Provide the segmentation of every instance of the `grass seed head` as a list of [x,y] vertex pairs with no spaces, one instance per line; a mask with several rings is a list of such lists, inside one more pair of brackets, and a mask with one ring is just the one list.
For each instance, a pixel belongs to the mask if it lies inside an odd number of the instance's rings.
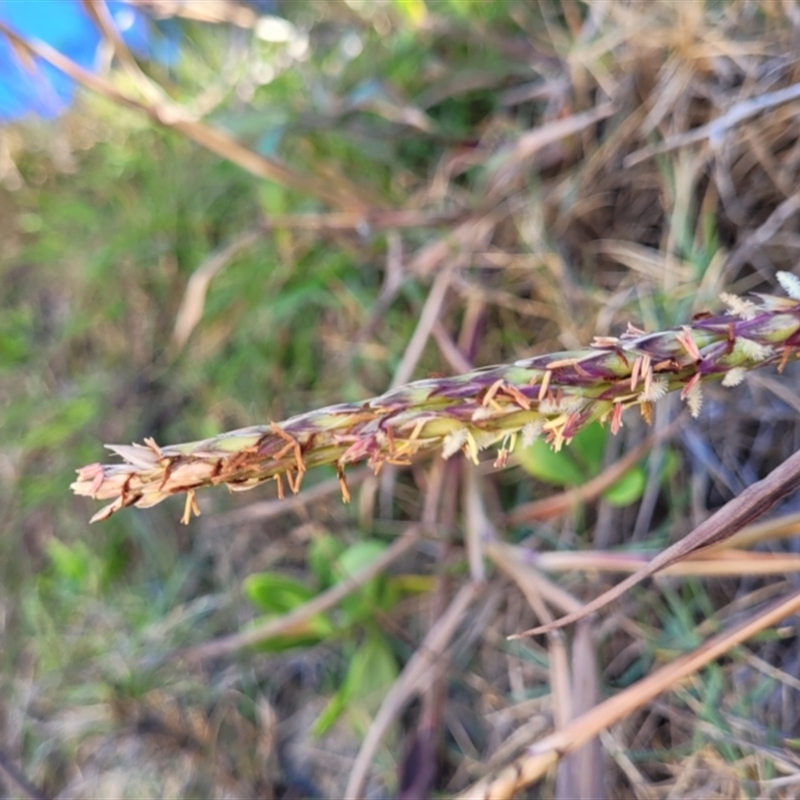
[[719,379],[726,386],[737,386],[749,369],[776,362],[781,367],[800,344],[800,279],[782,272],[778,279],[790,298],[755,295],[756,301],[723,295],[729,314],[704,317],[675,329],[646,334],[631,326],[621,337],[597,337],[587,349],[540,356],[446,378],[433,378],[412,383],[361,403],[345,403],[302,414],[284,421],[230,432],[199,442],[159,447],[151,438],[142,445],[108,445],[123,463],[82,467],[71,489],[77,494],[113,500],[92,518],[104,519],[125,506],[151,507],[174,494],[187,493],[184,522],[197,512],[196,489],[223,483],[235,492],[275,479],[282,495],[283,478],[292,491],[298,492],[306,469],[326,464],[335,465],[345,499],[349,497],[343,471],[347,465],[366,461],[377,471],[385,463],[408,464],[415,455],[438,449],[446,459],[461,451],[477,464],[481,450],[501,442],[495,464],[504,467],[517,441],[528,447],[541,434],[556,451],[592,420],[608,423],[615,434],[621,428],[624,410],[637,406],[647,421],[652,417],[652,404],[671,391],[678,390],[695,417],[701,412],[703,380]]

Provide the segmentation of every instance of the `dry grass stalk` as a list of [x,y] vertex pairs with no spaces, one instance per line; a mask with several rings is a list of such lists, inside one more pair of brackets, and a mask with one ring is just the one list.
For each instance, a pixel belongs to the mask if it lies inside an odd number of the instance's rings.
[[498,773],[478,782],[458,795],[458,800],[505,800],[540,779],[564,756],[575,752],[602,731],[654,699],[661,693],[674,687],[736,646],[800,609],[800,593],[795,592],[715,636],[693,651],[675,660],[573,720],[565,727],[542,739],[529,748],[527,753]]
[[590,602],[579,611],[570,613],[555,622],[550,622],[511,637],[518,638],[553,630],[575,622],[601,609],[645,579],[705,548],[728,539],[735,533],[773,507],[775,503],[800,488],[800,452],[797,452],[772,471],[769,475],[746,489],[698,526],[693,531],[664,550],[627,578]]
[[416,454],[439,449],[446,459],[461,450],[477,463],[480,449],[499,443],[495,466],[504,466],[518,441],[526,446],[542,434],[556,451],[593,419],[609,423],[614,434],[620,429],[624,410],[635,406],[649,422],[654,401],[678,389],[694,416],[700,412],[702,380],[720,379],[725,387],[738,384],[749,369],[777,363],[780,371],[800,344],[800,282],[789,273],[778,273],[788,298],[759,295],[753,300],[723,295],[729,313],[718,316],[700,315],[679,328],[649,334],[630,326],[621,337],[597,337],[590,347],[580,350],[544,355],[447,378],[432,378],[402,386],[371,400],[328,407],[288,419],[225,433],[203,441],[161,447],[150,438],[142,445],[108,445],[125,463],[112,465],[92,464],[81,468],[72,487],[75,494],[114,500],[92,517],[101,521],[125,506],[150,507],[177,493],[187,493],[184,523],[197,511],[195,489],[224,483],[233,491],[245,490],[275,479],[281,497],[285,482],[296,493],[307,469],[328,463],[336,466],[344,500],[350,499],[344,472],[347,465],[367,461],[377,472],[384,463],[407,465]]
[[[665,567],[661,572],[671,575],[694,575],[703,577],[722,576],[784,575],[800,572],[800,556],[783,553],[761,553],[727,547],[709,552],[710,548],[689,554],[681,561]],[[619,573],[633,573],[647,565],[657,553],[653,551],[635,552],[593,551],[562,551],[538,553],[518,547],[518,557],[528,559],[539,569],[549,572],[573,572],[577,571]]]
[[411,697],[420,691],[420,687],[430,683],[437,671],[446,667],[447,661],[442,658],[466,612],[485,590],[485,586],[471,581],[463,586],[442,615],[430,630],[385,697],[366,734],[361,748],[353,766],[344,795],[350,800],[361,798],[372,759],[385,732],[402,711]]

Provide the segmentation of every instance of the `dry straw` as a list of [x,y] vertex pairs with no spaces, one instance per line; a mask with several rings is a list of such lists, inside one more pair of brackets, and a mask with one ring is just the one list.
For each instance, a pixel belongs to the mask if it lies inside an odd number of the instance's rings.
[[800,279],[783,271],[777,276],[789,298],[759,295],[751,299],[722,295],[728,313],[717,316],[703,313],[681,327],[649,334],[630,326],[621,337],[598,337],[585,349],[533,357],[507,365],[492,366],[449,378],[434,378],[411,383],[364,402],[340,404],[296,416],[285,421],[228,432],[203,441],[161,447],[150,438],[142,445],[107,445],[125,463],[109,465],[93,464],[81,468],[72,487],[75,494],[114,500],[91,518],[101,521],[125,506],[151,507],[174,494],[187,493],[184,522],[197,512],[196,489],[225,483],[232,491],[247,490],[268,480],[276,480],[279,496],[283,496],[285,482],[296,493],[307,469],[326,464],[336,465],[345,502],[349,499],[344,467],[365,460],[377,471],[384,463],[407,464],[418,453],[440,449],[446,459],[461,450],[477,463],[479,451],[497,444],[496,466],[503,466],[518,443],[526,446],[542,435],[556,451],[592,420],[609,423],[614,433],[620,428],[624,411],[634,405],[649,422],[654,401],[677,389],[695,416],[700,411],[702,381],[720,379],[723,386],[736,386],[749,369],[775,363],[781,371],[800,343]]

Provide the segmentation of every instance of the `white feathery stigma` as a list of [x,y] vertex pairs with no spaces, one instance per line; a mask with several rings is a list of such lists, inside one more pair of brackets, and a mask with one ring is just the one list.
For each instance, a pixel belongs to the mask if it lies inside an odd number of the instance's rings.
[[490,418],[496,415],[498,411],[488,406],[478,406],[473,412],[471,416],[471,421],[476,422]]
[[748,371],[743,367],[739,366],[740,367],[735,367],[727,371],[721,382],[722,386],[727,387],[733,387],[739,385],[744,379]]
[[762,344],[754,340],[743,337],[739,337],[736,341],[735,348],[739,350],[745,357],[754,362],[760,362],[765,360],[774,354],[772,346]]
[[528,422],[522,427],[521,434],[522,444],[525,448],[531,446],[540,436],[543,430],[543,423],[540,419],[535,421]]
[[785,292],[792,299],[800,301],[800,278],[792,273],[782,271],[777,272],[777,278]]
[[691,415],[694,419],[698,417],[703,403],[702,385],[698,381],[687,391],[686,400]]
[[724,293],[719,296],[721,300],[731,314],[745,320],[751,320],[758,314],[758,308],[754,302],[728,293]]
[[558,400],[552,395],[542,399],[539,403],[538,410],[540,414],[547,416],[575,413],[584,407],[584,398],[577,396],[563,396]]
[[641,392],[637,398],[637,402],[655,402],[666,396],[669,390],[669,385],[667,379],[661,376],[652,378],[647,389]]

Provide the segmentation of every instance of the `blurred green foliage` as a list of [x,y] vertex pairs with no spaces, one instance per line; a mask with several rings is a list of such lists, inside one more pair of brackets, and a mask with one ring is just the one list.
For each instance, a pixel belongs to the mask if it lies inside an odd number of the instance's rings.
[[[365,722],[377,709],[380,700],[398,675],[399,667],[389,638],[383,634],[376,617],[389,612],[396,603],[411,591],[424,592],[431,588],[431,579],[420,576],[381,576],[371,579],[342,601],[336,612],[312,616],[290,633],[271,638],[257,647],[262,651],[275,652],[327,642],[340,642],[344,649],[346,668],[340,684],[313,728],[317,735],[323,735],[343,711],[347,710],[362,733],[365,729]],[[317,588],[309,588],[306,583],[279,572],[254,573],[244,581],[244,592],[253,603],[268,614],[255,619],[253,624],[257,627],[298,608],[324,590],[350,579],[380,556],[385,549],[384,543],[375,539],[366,539],[347,546],[328,533],[315,538],[308,549],[308,563]]]

